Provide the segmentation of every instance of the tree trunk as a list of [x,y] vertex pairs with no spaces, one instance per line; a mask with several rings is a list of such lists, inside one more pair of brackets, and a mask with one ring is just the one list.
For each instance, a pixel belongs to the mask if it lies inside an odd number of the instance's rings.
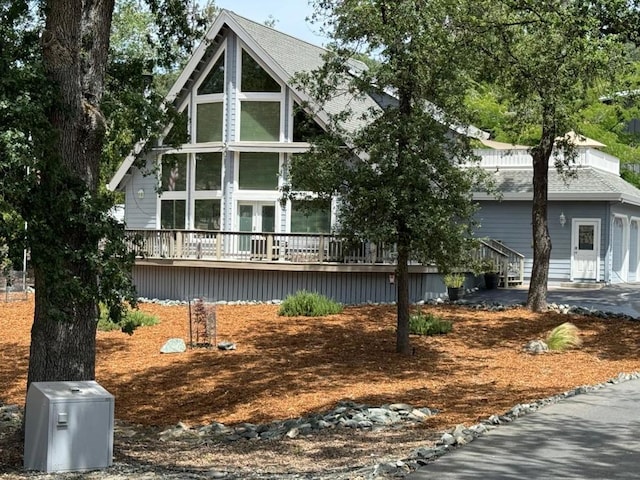
[[409,251],[406,245],[401,241],[398,246],[397,268],[396,273],[397,297],[397,324],[396,347],[396,352],[403,355],[411,355],[412,351],[410,344],[409,329],[409,288],[408,269]]
[[[532,218],[533,253],[533,264],[527,302],[527,307],[535,312],[541,312],[547,309],[547,296],[549,264],[552,245],[548,229],[547,209],[548,199],[548,178],[549,160],[551,156],[556,135],[555,129],[552,121],[547,121],[544,125],[552,125],[543,127],[543,134],[539,145],[533,149],[533,195]],[[545,119],[552,118],[552,114],[547,110],[544,115]]]
[[28,384],[35,381],[91,380],[95,378],[95,339],[97,315],[97,297],[81,293],[97,290],[97,274],[89,265],[93,255],[98,252],[98,242],[94,227],[95,217],[87,213],[87,207],[98,188],[100,159],[105,127],[100,107],[108,53],[110,27],[114,0],[50,0],[45,3],[46,24],[42,37],[43,61],[46,73],[57,93],[55,101],[49,113],[53,134],[50,151],[41,163],[39,191],[34,192],[34,204],[43,210],[34,216],[38,220],[29,225],[31,236],[41,239],[56,238],[54,246],[33,240],[32,255],[35,279],[35,310],[30,353]]

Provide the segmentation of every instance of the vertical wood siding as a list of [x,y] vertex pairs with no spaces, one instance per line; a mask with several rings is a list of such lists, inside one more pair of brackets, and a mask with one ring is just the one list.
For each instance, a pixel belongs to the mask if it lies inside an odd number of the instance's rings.
[[[204,298],[210,301],[268,301],[282,299],[301,290],[317,292],[344,304],[376,303],[381,302],[390,303],[396,300],[396,285],[389,283],[388,272],[361,273],[268,271],[264,270],[242,270],[207,268],[136,266],[132,274],[140,297],[177,300],[186,300],[196,298]],[[416,302],[442,296],[446,291],[438,274],[410,274],[410,301]]]

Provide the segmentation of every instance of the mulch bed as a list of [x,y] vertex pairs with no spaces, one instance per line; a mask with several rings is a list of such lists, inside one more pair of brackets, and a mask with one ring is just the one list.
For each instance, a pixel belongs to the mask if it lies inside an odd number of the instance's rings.
[[[577,386],[602,382],[622,372],[640,371],[640,321],[607,320],[575,315],[568,316],[555,313],[534,314],[523,309],[490,312],[452,306],[424,306],[422,311],[435,313],[453,321],[453,332],[441,337],[411,337],[415,355],[406,358],[395,353],[395,312],[392,306],[363,306],[346,308],[343,314],[320,318],[288,318],[278,316],[274,305],[217,306],[217,340],[235,342],[238,350],[226,351],[198,348],[182,354],[160,354],[160,348],[170,337],[189,339],[188,307],[144,304],[140,308],[161,318],[160,325],[140,328],[131,336],[118,332],[99,332],[96,380],[116,397],[116,418],[136,424],[160,426],[173,425],[180,421],[193,426],[214,421],[230,424],[241,422],[259,423],[301,416],[311,412],[328,410],[344,399],[375,405],[398,402],[439,409],[440,413],[429,420],[428,428],[445,429],[460,423],[470,424],[518,404],[556,394]],[[33,300],[0,304],[0,401],[9,404],[24,403]],[[569,319],[579,328],[584,344],[580,350],[534,356],[521,351],[526,341],[545,337],[549,330]]]

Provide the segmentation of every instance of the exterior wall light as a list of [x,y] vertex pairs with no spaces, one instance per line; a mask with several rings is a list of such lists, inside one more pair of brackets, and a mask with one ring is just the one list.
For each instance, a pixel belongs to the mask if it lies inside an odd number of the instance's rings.
[[137,196],[139,199],[143,199],[145,195],[145,193],[144,191],[141,187],[137,192]]
[[565,226],[566,222],[566,218],[563,212],[561,212],[559,219],[560,224],[563,228]]

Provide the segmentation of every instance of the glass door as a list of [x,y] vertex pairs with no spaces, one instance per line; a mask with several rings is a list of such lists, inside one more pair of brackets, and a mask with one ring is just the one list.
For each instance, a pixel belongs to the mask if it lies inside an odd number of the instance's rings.
[[240,202],[238,205],[238,230],[241,232],[249,232],[252,234],[246,235],[240,235],[239,244],[239,251],[244,253],[248,252],[266,254],[266,238],[258,233],[274,233],[276,224],[276,208],[273,203],[251,202]]

